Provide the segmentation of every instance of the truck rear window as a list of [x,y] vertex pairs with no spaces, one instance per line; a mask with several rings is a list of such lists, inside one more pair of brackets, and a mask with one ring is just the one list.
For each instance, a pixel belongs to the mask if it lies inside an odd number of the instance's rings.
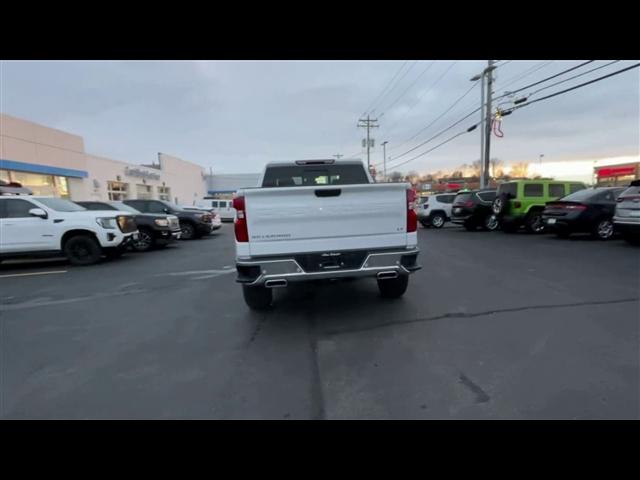
[[364,168],[360,165],[293,165],[291,166],[280,166],[268,167],[265,174],[262,187],[286,187],[361,184],[369,184]]

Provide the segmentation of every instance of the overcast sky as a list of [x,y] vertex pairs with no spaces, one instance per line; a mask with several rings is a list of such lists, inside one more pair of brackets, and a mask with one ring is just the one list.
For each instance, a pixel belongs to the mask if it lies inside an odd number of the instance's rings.
[[[381,127],[372,131],[377,144],[372,153],[372,164],[382,161],[381,141],[388,140],[388,158],[398,156],[480,106],[479,84],[448,113],[413,140],[403,143],[449,108],[473,84],[469,79],[487,65],[482,61],[320,61],[90,62],[25,62],[3,61],[0,76],[0,112],[84,136],[86,152],[134,163],[150,163],[160,151],[209,167],[220,173],[258,172],[266,162],[312,158],[328,158],[337,153],[365,158],[360,143],[365,131],[356,127],[360,114],[374,108]],[[638,68],[520,110],[503,119],[504,138],[492,137],[492,155],[507,162],[537,161],[539,153],[549,160],[597,158],[639,154],[640,132],[640,80]],[[462,136],[440,148],[399,168],[403,171],[435,172],[479,159],[479,130]],[[496,74],[496,96],[582,63],[578,61],[555,61],[545,65],[540,61],[500,61]],[[637,62],[623,61],[536,94],[535,99]],[[399,163],[435,145],[479,120],[479,112],[432,142],[388,164]],[[528,92],[608,62],[599,61],[522,93]],[[396,81],[386,93],[382,91],[395,75]]]

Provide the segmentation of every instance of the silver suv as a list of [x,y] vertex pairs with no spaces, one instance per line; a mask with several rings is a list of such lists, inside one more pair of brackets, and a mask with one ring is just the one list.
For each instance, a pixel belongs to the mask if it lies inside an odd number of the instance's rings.
[[628,189],[621,193],[617,200],[615,214],[613,219],[614,223],[614,228],[621,233],[624,239],[631,244],[640,245],[640,180],[633,180]]

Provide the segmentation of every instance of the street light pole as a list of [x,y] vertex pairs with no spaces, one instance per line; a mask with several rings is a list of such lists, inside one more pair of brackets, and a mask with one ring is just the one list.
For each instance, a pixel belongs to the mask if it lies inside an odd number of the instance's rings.
[[383,148],[383,161],[384,169],[383,171],[384,181],[387,182],[387,178],[386,161],[386,145],[388,142],[389,141],[385,141],[381,143],[381,144]]

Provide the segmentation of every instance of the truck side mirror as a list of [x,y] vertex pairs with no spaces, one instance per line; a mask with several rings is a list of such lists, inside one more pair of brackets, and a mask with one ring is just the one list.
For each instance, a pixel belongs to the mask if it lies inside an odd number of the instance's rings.
[[48,215],[46,211],[40,208],[33,208],[28,211],[29,215],[37,217],[44,219],[48,219]]

